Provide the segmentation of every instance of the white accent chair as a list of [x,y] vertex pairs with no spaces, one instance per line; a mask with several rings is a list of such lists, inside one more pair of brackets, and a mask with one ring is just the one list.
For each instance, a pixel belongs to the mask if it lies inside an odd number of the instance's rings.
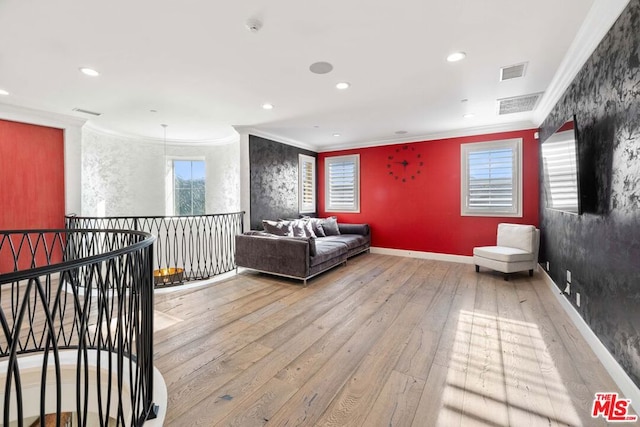
[[476,272],[479,272],[480,266],[505,273],[504,279],[508,281],[510,273],[528,270],[530,277],[537,268],[539,245],[539,230],[531,225],[527,225],[499,223],[497,233],[497,246],[474,247],[473,256]]

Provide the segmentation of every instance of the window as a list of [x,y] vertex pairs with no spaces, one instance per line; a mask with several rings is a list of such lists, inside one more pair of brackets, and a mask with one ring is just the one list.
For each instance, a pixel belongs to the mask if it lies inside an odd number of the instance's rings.
[[173,160],[172,165],[173,175],[173,195],[174,215],[201,215],[205,213],[205,162],[198,160]]
[[521,176],[522,162],[522,139],[511,139],[498,141],[466,144],[461,144],[461,216],[505,216],[522,217],[522,180]]
[[325,160],[325,203],[326,211],[332,211],[359,212],[359,155],[349,155],[345,156],[327,157]]
[[316,213],[316,161],[315,157],[302,154],[299,154],[299,213]]

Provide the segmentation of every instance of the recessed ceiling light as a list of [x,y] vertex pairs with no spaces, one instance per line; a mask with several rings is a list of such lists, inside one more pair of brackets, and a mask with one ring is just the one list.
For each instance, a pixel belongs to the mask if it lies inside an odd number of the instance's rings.
[[255,33],[259,31],[262,27],[262,22],[256,19],[249,19],[245,24],[245,26],[250,32]]
[[464,118],[466,119],[475,117],[475,114],[471,113],[467,113],[463,115],[463,119]]
[[466,57],[466,53],[462,52],[453,52],[455,53],[451,53],[447,58],[447,61],[450,62],[456,62],[461,60],[465,58]]
[[349,88],[350,87],[350,83],[346,82],[340,82],[336,84],[336,88],[340,90],[344,90]]
[[4,95],[5,96],[9,95],[9,92],[3,89],[0,89],[0,95]]
[[94,77],[99,76],[100,74],[99,72],[93,69],[85,67],[83,67],[79,69],[83,74]]
[[274,108],[274,105],[269,103],[264,103],[262,106],[262,108],[266,110],[270,110]]
[[339,137],[342,135],[339,133],[334,133],[333,136],[335,137]]
[[311,64],[309,68],[312,73],[319,74],[325,74],[331,72],[333,68],[333,65],[327,62],[318,62]]

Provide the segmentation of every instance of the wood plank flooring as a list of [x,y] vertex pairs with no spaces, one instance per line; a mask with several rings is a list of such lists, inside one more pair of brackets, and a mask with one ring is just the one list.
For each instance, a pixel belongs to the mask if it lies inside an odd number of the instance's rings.
[[469,265],[365,253],[310,281],[306,289],[300,282],[249,272],[206,286],[156,295],[155,363],[167,383],[168,399],[166,426],[536,426],[594,426],[607,424],[601,419],[591,419],[590,411],[594,393],[604,391],[620,392],[538,275],[530,279],[525,271],[506,283],[500,274],[483,271],[479,274]]

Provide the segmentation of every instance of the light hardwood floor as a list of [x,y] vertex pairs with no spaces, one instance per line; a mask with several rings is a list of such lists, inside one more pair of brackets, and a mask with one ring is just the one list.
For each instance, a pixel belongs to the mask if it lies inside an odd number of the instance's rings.
[[370,254],[364,254],[310,281],[305,289],[300,282],[247,272],[227,280],[198,288],[156,295],[155,364],[166,380],[168,395],[166,426],[470,426],[582,426],[607,425],[602,420],[589,417],[594,392],[619,391],[539,276],[529,278],[526,272],[504,282],[501,275],[485,271],[477,274],[470,265]]

